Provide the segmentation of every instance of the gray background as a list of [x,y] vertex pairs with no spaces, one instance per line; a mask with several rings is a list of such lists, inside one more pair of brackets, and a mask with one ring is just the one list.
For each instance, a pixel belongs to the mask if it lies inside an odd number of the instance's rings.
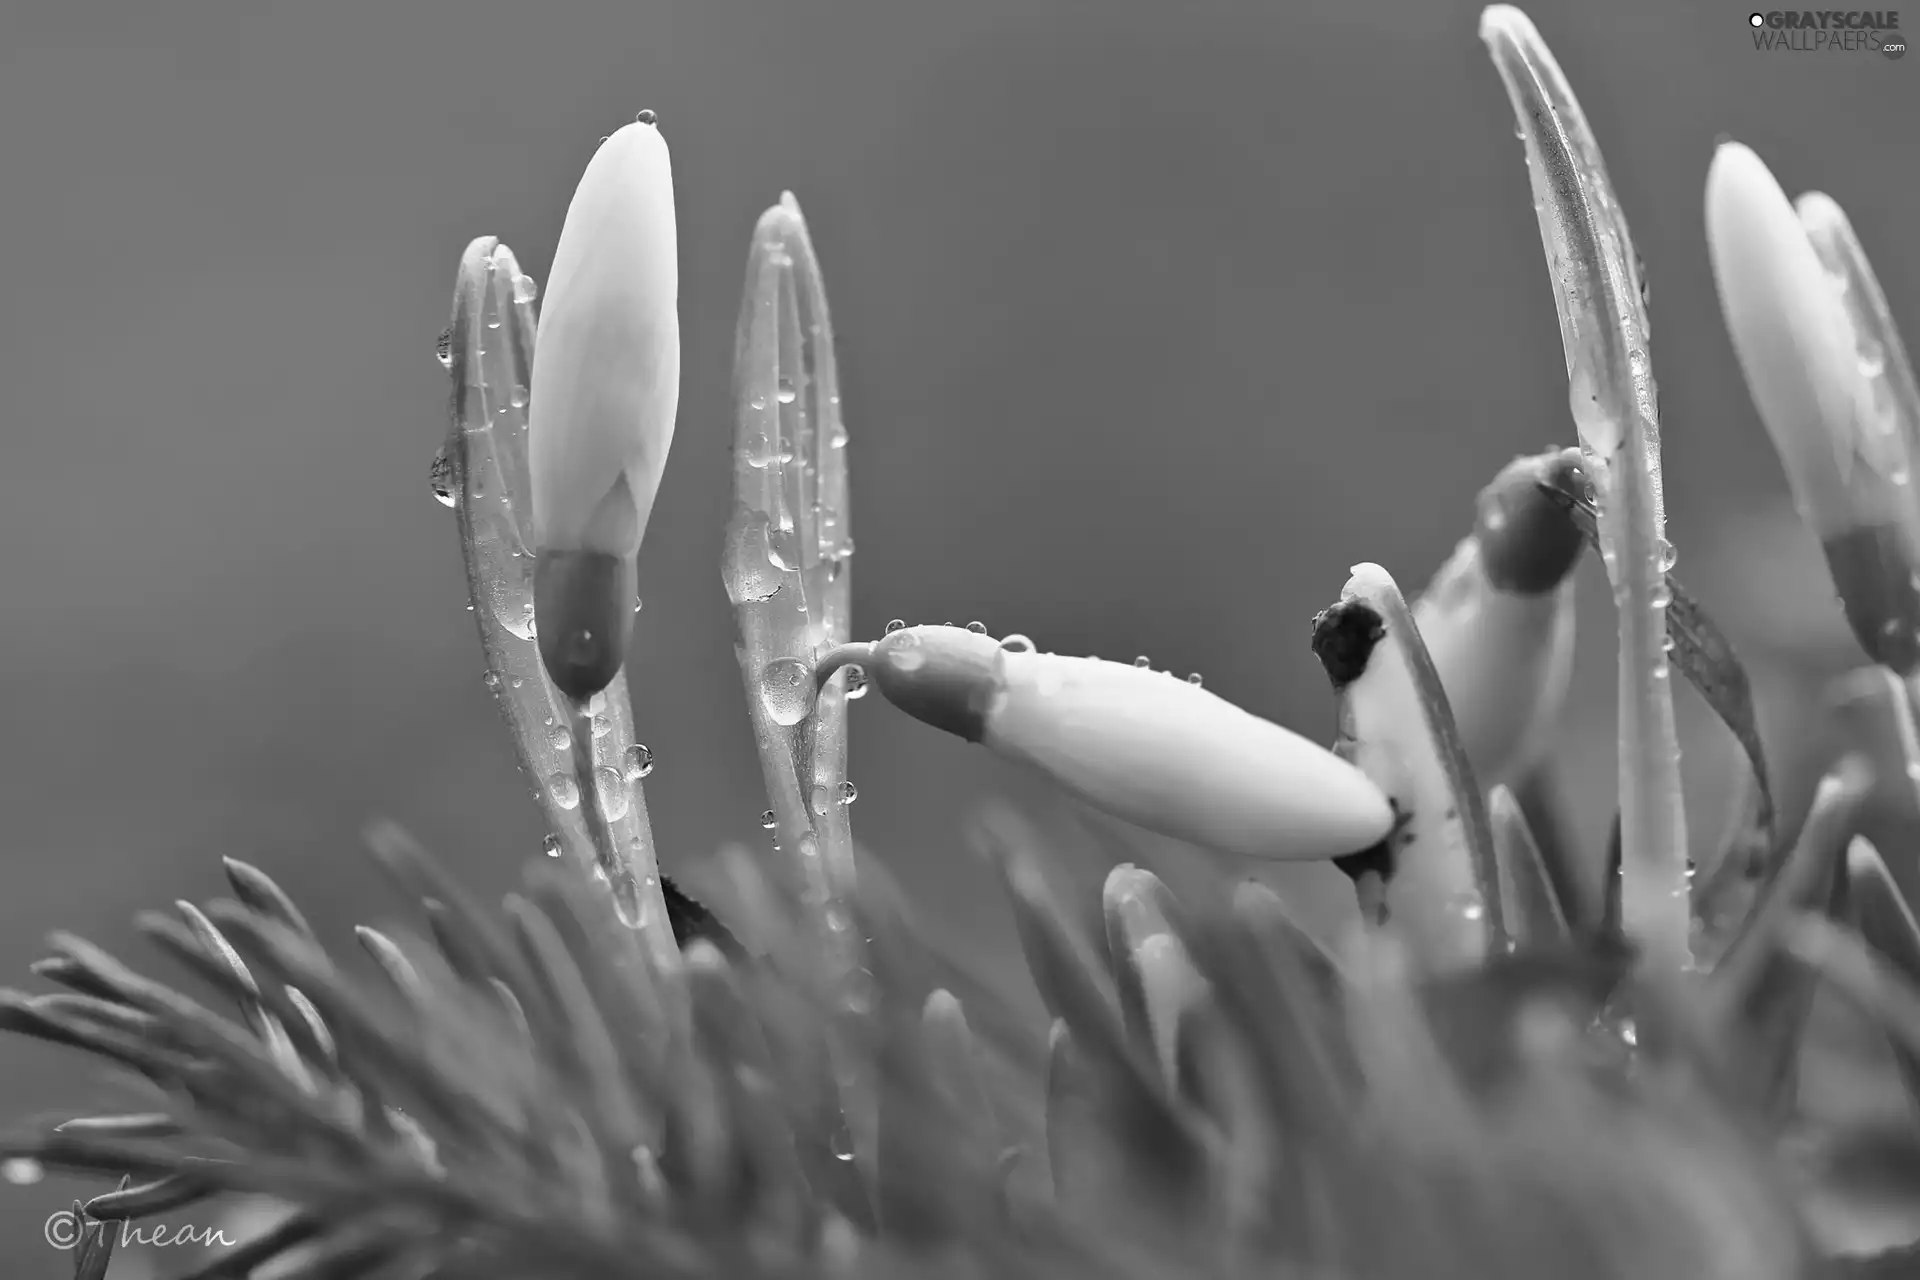
[[[0,667],[1,971],[20,983],[46,929],[64,924],[123,948],[133,910],[220,892],[219,854],[266,865],[333,931],[385,910],[355,834],[371,814],[394,816],[496,893],[542,835],[480,675],[450,515],[426,494],[426,465],[444,427],[445,376],[430,354],[467,239],[497,233],[542,278],[573,185],[600,136],[654,107],[675,153],[681,226],[685,376],[678,438],[645,550],[633,679],[642,733],[660,759],[647,793],[670,870],[689,870],[726,840],[760,845],[758,785],[716,564],[728,485],[727,369],[748,229],[784,186],[799,193],[825,265],[838,327],[853,460],[857,630],[873,634],[889,619],[983,621],[1060,650],[1153,658],[1303,732],[1329,734],[1334,708],[1303,641],[1355,559],[1380,560],[1414,591],[1462,532],[1473,491],[1511,454],[1570,438],[1557,333],[1510,114],[1466,4],[828,0],[613,3],[6,3],[0,27]],[[1673,523],[1682,569],[1756,660],[1773,724],[1792,724],[1786,674],[1841,654],[1807,539],[1776,518],[1782,485],[1721,331],[1701,235],[1701,181],[1717,133],[1751,142],[1791,189],[1826,188],[1848,207],[1909,330],[1920,321],[1915,59],[1754,52],[1740,5],[1641,1],[1534,8],[1604,144],[1651,277]],[[1006,927],[960,832],[985,795],[1044,803],[1025,779],[869,700],[854,709],[855,828],[924,898],[938,930],[981,947]],[[1610,806],[1612,625],[1590,565],[1580,686],[1565,745],[1589,830]],[[10,1114],[87,1106],[99,1087],[56,1052],[0,1041],[0,1093]],[[0,1188],[0,1274],[59,1275],[38,1227],[70,1187]],[[1710,828],[1727,753],[1686,699],[1696,819]]]

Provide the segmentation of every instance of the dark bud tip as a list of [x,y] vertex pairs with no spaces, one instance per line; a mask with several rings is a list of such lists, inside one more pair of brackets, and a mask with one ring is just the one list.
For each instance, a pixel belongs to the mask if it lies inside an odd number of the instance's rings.
[[1362,600],[1354,599],[1340,602],[1319,613],[1314,620],[1311,647],[1337,692],[1364,674],[1373,651],[1386,634],[1385,623],[1379,613]]
[[874,644],[872,659],[866,668],[869,677],[889,702],[917,719],[976,743],[985,731],[987,714],[1000,682],[998,667],[999,642],[991,637],[948,626],[919,626],[893,631]]
[[1515,595],[1541,595],[1555,590],[1577,564],[1585,540],[1567,505],[1548,492],[1549,488],[1570,491],[1569,482],[1577,484],[1577,478],[1560,473],[1579,467],[1577,451],[1517,459],[1503,470],[1479,495],[1474,531],[1486,577],[1495,588]]
[[1832,580],[1855,638],[1869,657],[1899,675],[1910,676],[1920,670],[1920,589],[1916,589],[1917,569],[1899,526],[1890,524],[1859,526],[1824,540],[1823,547]]
[[551,681],[568,697],[581,702],[606,688],[619,672],[631,634],[633,603],[637,596],[637,560],[594,551],[548,551],[540,554],[534,574],[535,616],[539,654]]

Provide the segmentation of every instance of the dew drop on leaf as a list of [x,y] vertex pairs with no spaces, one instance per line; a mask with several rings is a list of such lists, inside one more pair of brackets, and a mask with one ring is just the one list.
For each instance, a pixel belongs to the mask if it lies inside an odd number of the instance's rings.
[[772,830],[776,825],[776,818],[775,811],[770,808],[762,812],[760,820],[760,824],[763,829]]
[[430,490],[437,501],[449,508],[454,506],[457,498],[454,465],[444,444],[435,455],[430,465],[429,480]]
[[1147,669],[1151,667],[1151,660],[1149,656],[1145,655],[1140,655],[1134,659],[1133,664],[1136,668],[1143,669]]
[[451,350],[453,338],[453,327],[449,325],[441,331],[436,343],[436,359],[444,368],[451,368]]
[[542,847],[544,854],[550,858],[558,858],[562,851],[562,843],[558,836],[550,833],[543,840]]
[[596,797],[602,814],[610,822],[618,821],[625,817],[630,807],[630,798],[625,779],[620,772],[609,766],[602,765],[594,771]]
[[1000,641],[1000,648],[1003,652],[1014,653],[1029,653],[1035,651],[1035,646],[1029,637],[1023,634],[1016,633],[1007,636]]
[[813,670],[809,663],[794,657],[780,657],[766,664],[759,676],[759,694],[763,708],[773,722],[786,728],[797,724],[812,710],[814,701]]
[[555,773],[548,779],[548,790],[554,801],[564,810],[572,810],[579,804],[580,798],[578,785],[574,777],[569,773]]
[[1201,687],[1203,684],[1203,677],[1200,672],[1191,673],[1186,677],[1187,683],[1195,687]]
[[628,778],[636,780],[642,779],[650,775],[654,767],[653,754],[648,746],[636,743],[627,747],[624,753],[623,760]]
[[775,568],[769,544],[769,527],[765,516],[741,506],[728,522],[722,565],[722,576],[731,603],[736,605],[764,601],[776,595],[782,586],[781,574]]
[[793,404],[797,397],[796,389],[792,379],[787,376],[782,376],[779,380],[777,391],[778,402],[783,405]]
[[530,275],[520,274],[514,278],[514,300],[518,303],[524,304],[533,302],[538,295],[539,288],[538,281]]
[[847,670],[845,695],[849,700],[863,698],[868,690],[869,682],[862,666],[850,665]]
[[838,790],[838,803],[842,805],[851,805],[858,799],[858,790],[856,786],[850,779],[840,784]]
[[975,634],[985,634],[988,628],[984,622],[976,620],[968,623],[966,629]]
[[896,618],[889,621],[885,626],[884,631],[889,634],[906,628],[907,625],[904,619]]
[[555,724],[548,728],[546,736],[550,747],[557,752],[564,752],[570,750],[572,743],[572,736],[570,731],[565,725]]

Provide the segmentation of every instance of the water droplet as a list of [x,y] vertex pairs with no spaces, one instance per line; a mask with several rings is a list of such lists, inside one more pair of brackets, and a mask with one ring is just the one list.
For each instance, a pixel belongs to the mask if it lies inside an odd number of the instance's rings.
[[1619,1021],[1617,1029],[1622,1042],[1629,1047],[1637,1047],[1638,1043],[1637,1026],[1631,1018],[1623,1018]]
[[906,628],[907,624],[903,619],[896,618],[889,621],[885,626],[884,631],[889,634]]
[[36,1184],[44,1178],[45,1170],[39,1161],[28,1157],[13,1157],[0,1162],[0,1176],[12,1185],[25,1186]]
[[767,559],[770,566],[782,571],[798,571],[803,567],[798,535],[796,531],[769,525],[767,535]]
[[832,449],[842,449],[848,444],[848,434],[844,426],[837,423],[830,428],[827,439],[828,447]]
[[1485,912],[1485,904],[1479,894],[1468,892],[1455,895],[1449,902],[1449,908],[1467,922],[1478,922],[1483,919]]
[[498,690],[500,683],[500,678],[497,673],[490,670],[483,674],[483,684],[490,690]]
[[1693,858],[1688,857],[1685,862],[1684,876],[1688,881],[1692,881],[1695,877],[1697,873],[1697,864]]
[[852,665],[847,668],[845,696],[850,700],[862,698],[868,693],[869,681],[862,666]]
[[509,396],[509,404],[516,409],[524,409],[528,402],[528,390],[523,384],[515,384],[511,389]]
[[1672,592],[1666,580],[1663,576],[1655,581],[1650,596],[1650,606],[1657,610],[1664,610],[1672,604]]
[[523,687],[524,682],[522,677],[515,675],[510,678],[510,686],[515,689]]
[[1149,656],[1145,655],[1140,655],[1135,658],[1133,662],[1134,667],[1141,669],[1149,669],[1151,666],[1151,660]]
[[812,710],[814,699],[813,669],[809,663],[794,657],[781,657],[769,662],[760,672],[759,693],[764,710],[775,723],[784,727],[796,725]]
[[516,276],[514,280],[513,293],[514,298],[517,303],[525,304],[533,302],[538,296],[539,288],[538,281],[530,275],[521,274]]
[[1195,672],[1188,675],[1186,679],[1189,684],[1196,687],[1201,687],[1203,684],[1203,676],[1199,673]]
[[555,773],[548,779],[548,790],[554,801],[564,810],[572,810],[578,805],[580,798],[578,784],[571,773]]
[[1672,571],[1678,562],[1677,550],[1671,542],[1663,537],[1656,541],[1656,558],[1659,571],[1664,574]]
[[846,780],[839,785],[837,798],[840,805],[851,805],[858,799],[858,790],[855,784],[850,780]]
[[429,484],[433,496],[444,506],[452,508],[456,501],[456,482],[453,462],[444,444],[435,455],[430,465]]
[[797,397],[796,388],[791,377],[783,375],[779,380],[777,390],[777,399],[780,404],[787,405],[794,403]]
[[591,733],[594,738],[602,738],[612,731],[612,718],[606,713],[600,713],[593,716],[591,722]]
[[1663,659],[1655,664],[1650,673],[1652,678],[1656,680],[1666,680],[1670,678],[1671,671],[1669,663]]
[[846,1126],[842,1124],[833,1131],[830,1142],[830,1148],[834,1157],[843,1162],[851,1162],[855,1157],[851,1136]]
[[722,565],[723,580],[730,602],[737,605],[768,600],[779,592],[784,582],[772,563],[768,522],[764,515],[739,506],[728,523]]
[[500,328],[502,323],[501,318],[497,313],[490,313],[486,318],[485,324],[487,329],[496,330]]
[[627,747],[623,756],[623,762],[628,778],[636,780],[650,776],[654,766],[653,754],[647,745],[635,743]]
[[562,843],[558,835],[549,833],[542,841],[542,850],[547,857],[558,858],[562,851]]
[[550,746],[555,752],[564,752],[570,750],[572,745],[572,734],[566,725],[554,724],[547,729],[547,739]]
[[985,634],[988,628],[984,622],[976,620],[968,622],[966,630],[976,634]]
[[763,411],[767,408],[768,402],[766,396],[756,394],[750,398],[749,405],[754,412]]
[[620,771],[605,765],[596,768],[594,773],[595,793],[602,813],[608,822],[616,822],[625,817],[630,807],[630,794],[627,787],[627,781]]
[[1875,344],[1868,346],[1863,346],[1860,352],[1858,363],[1859,374],[1864,378],[1871,379],[1879,378],[1886,370],[1885,351]]
[[816,784],[809,789],[808,806],[815,815],[824,816],[829,812],[832,806],[831,794],[825,785]]
[[748,439],[744,447],[745,459],[748,465],[756,469],[765,469],[773,460],[773,451],[767,436],[763,433],[753,433]]

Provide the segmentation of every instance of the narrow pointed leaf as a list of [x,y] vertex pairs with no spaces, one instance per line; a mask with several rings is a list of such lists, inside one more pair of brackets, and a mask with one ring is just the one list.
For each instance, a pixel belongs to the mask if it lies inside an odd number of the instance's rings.
[[1690,922],[1684,879],[1686,828],[1666,647],[1668,593],[1664,579],[1673,555],[1665,537],[1657,394],[1648,347],[1648,318],[1636,254],[1595,137],[1560,68],[1532,23],[1516,8],[1499,4],[1484,10],[1479,32],[1504,83],[1526,150],[1529,175],[1561,329],[1573,420],[1600,498],[1599,530],[1619,617],[1619,775],[1623,833],[1624,925],[1639,944],[1672,969],[1689,967]]

